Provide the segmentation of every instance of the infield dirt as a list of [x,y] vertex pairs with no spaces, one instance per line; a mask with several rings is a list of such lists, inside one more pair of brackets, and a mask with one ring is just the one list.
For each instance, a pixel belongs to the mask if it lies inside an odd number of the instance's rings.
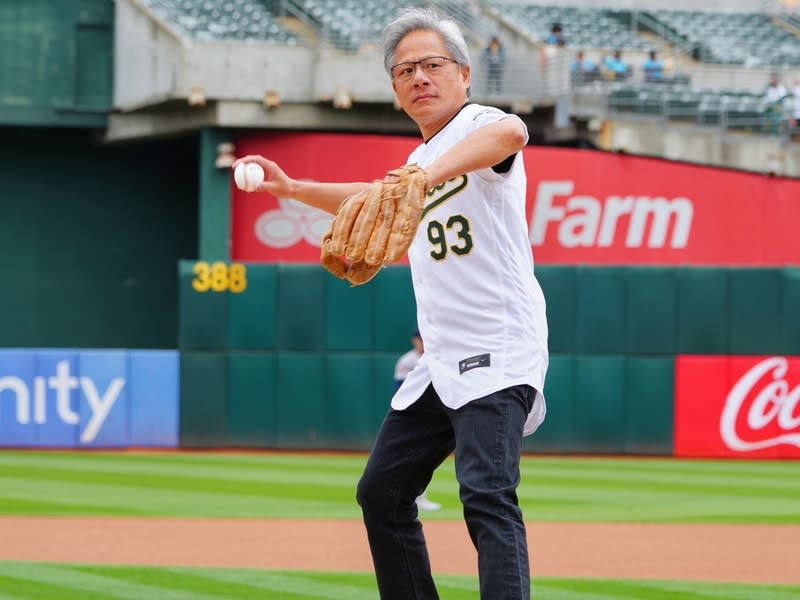
[[[313,520],[26,517],[0,517],[0,560],[67,562],[350,571],[372,571],[372,565],[361,521]],[[800,554],[800,526],[732,525],[563,523],[527,523],[533,576],[692,580],[798,584],[800,580],[797,558]],[[462,522],[423,520],[434,573],[475,575],[477,571],[476,555]]]

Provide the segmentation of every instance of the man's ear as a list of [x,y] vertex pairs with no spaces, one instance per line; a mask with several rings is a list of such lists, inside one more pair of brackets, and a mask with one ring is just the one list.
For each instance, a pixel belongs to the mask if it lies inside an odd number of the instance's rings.
[[460,65],[462,77],[465,82],[467,89],[469,89],[471,85],[471,66],[465,65]]

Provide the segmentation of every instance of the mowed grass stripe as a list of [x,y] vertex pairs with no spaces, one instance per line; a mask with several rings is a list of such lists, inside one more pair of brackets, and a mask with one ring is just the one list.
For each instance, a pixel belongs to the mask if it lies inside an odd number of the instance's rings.
[[[114,515],[124,511],[132,515],[208,517],[302,517],[359,518],[352,488],[346,499],[337,499],[321,493],[315,498],[308,498],[307,490],[296,488],[285,489],[277,486],[262,496],[241,495],[235,490],[218,493],[156,489],[136,486],[105,485],[58,481],[30,481],[0,477],[0,499],[6,506],[7,514],[44,514],[40,512],[29,513],[35,507],[43,508],[43,499],[48,498],[51,506],[47,513],[56,515],[77,514],[70,507],[81,506],[81,514],[87,506],[93,506],[95,515],[105,515],[104,507],[110,507]],[[35,504],[27,505],[31,501]]]
[[[216,568],[171,568],[127,566],[69,565],[38,563],[0,563],[0,586],[12,599],[55,598],[62,600],[105,598],[121,599],[200,600],[265,598],[295,600],[374,600],[378,594],[373,573],[347,573]],[[791,600],[800,597],[800,586],[766,585],[702,582],[590,579],[534,578],[533,597],[542,600],[718,600]],[[435,576],[441,596],[450,600],[475,600],[478,595],[477,577],[449,576]]]
[[278,483],[285,484],[301,484],[310,488],[313,495],[318,495],[321,488],[328,487],[334,488],[354,485],[359,476],[352,471],[340,474],[310,470],[302,472],[292,468],[277,468],[265,466],[257,471],[244,470],[233,467],[199,468],[156,464],[151,466],[138,465],[134,467],[121,461],[114,465],[108,465],[102,470],[73,460],[71,464],[53,466],[40,464],[16,465],[0,464],[0,476],[21,477],[28,479],[69,480],[79,479],[83,481],[126,484],[136,483],[148,487],[153,487],[190,489],[209,490],[227,482],[234,483],[242,492],[260,494],[262,488]]
[[31,582],[35,585],[48,585],[62,589],[59,595],[41,597],[62,599],[71,598],[82,599],[94,594],[99,598],[110,598],[122,600],[140,600],[148,598],[157,598],[161,600],[217,600],[218,597],[195,591],[169,590],[159,585],[131,582],[104,574],[99,574],[83,571],[79,568],[53,564],[23,563],[0,563],[0,574],[8,578]]
[[[322,468],[331,473],[339,471],[346,473],[362,468],[367,458],[366,453],[335,454],[268,452],[240,453],[234,452],[221,452],[217,454],[205,451],[150,452],[144,453],[130,452],[98,451],[93,450],[78,452],[81,456],[81,464],[94,465],[101,469],[103,465],[109,465],[108,469],[113,469],[120,459],[124,458],[126,465],[171,465],[183,468],[205,467],[214,468],[225,468],[232,467],[256,471],[265,467],[298,471],[314,471]],[[0,468],[4,464],[44,464],[60,468],[73,468],[75,451],[5,450],[0,453]]]
[[549,600],[590,600],[612,598],[616,600],[717,600],[721,599],[734,600],[797,600],[800,590],[800,586],[786,586],[706,582],[656,581],[605,579],[580,579],[547,578],[534,581],[534,597],[540,597]]
[[[0,506],[5,514],[109,514],[242,517],[360,518],[354,495],[366,455],[336,456],[269,454],[247,455],[225,454],[219,456],[189,453],[150,454],[78,452],[0,452]],[[709,462],[676,460],[525,457],[519,498],[527,519],[557,521],[634,521],[762,523],[800,523],[800,463],[745,462],[747,474],[757,465],[765,468],[764,477],[736,477],[736,462],[713,464],[725,467],[708,475]],[[430,519],[460,519],[461,513],[453,460],[449,458],[436,473],[429,489],[444,506],[442,512],[425,515]],[[654,465],[671,465],[669,469],[648,469]],[[327,467],[328,460],[338,465],[335,472]],[[781,470],[769,469],[777,463]]]

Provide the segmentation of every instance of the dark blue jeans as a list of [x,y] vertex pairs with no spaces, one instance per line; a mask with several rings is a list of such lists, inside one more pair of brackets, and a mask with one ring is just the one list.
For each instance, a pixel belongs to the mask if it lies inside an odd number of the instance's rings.
[[529,385],[514,386],[473,401],[455,411],[445,407],[431,385],[414,405],[403,411],[390,410],[383,423],[357,489],[357,498],[363,513],[381,598],[385,600],[427,600],[438,599],[421,524],[417,517],[416,497],[426,489],[436,468],[454,451],[456,472],[468,532],[477,550],[481,595],[484,600],[530,599],[530,577],[526,533],[516,491],[520,480],[519,465],[522,449],[523,425],[536,393]]

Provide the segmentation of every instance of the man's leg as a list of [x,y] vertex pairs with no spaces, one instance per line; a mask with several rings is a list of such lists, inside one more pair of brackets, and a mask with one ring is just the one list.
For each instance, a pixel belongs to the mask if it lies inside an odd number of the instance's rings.
[[530,386],[521,385],[512,387],[473,401],[455,411],[450,412],[456,437],[455,464],[468,532],[478,552],[481,598],[485,600],[517,600],[530,598],[530,573],[526,533],[516,491],[520,480],[519,463],[522,450],[523,426],[536,393]]
[[401,411],[390,410],[383,423],[357,489],[357,500],[361,507],[371,549],[380,595],[383,600],[433,600],[438,598],[431,572],[429,557],[415,500],[427,487],[434,471],[452,451],[454,446],[453,433],[450,421],[434,389],[430,385],[421,398],[408,409]]

